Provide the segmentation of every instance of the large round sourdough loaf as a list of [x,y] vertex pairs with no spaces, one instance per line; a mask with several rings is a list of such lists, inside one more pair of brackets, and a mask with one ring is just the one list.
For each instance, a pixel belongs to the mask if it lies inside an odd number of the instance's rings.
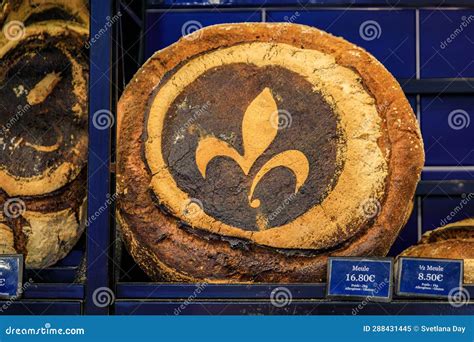
[[398,83],[376,59],[359,47],[314,28],[290,24],[261,24],[218,25],[203,29],[158,52],[139,70],[122,95],[118,108],[118,217],[126,243],[133,257],[152,278],[185,281],[234,282],[313,282],[325,279],[327,256],[384,256],[411,212],[412,200],[424,161],[423,145],[416,119]]
[[464,283],[474,283],[474,219],[465,219],[428,232],[424,234],[418,244],[408,248],[400,254],[400,256],[430,258],[464,259]]
[[4,32],[0,53],[0,107],[2,111],[0,139],[0,204],[3,210],[0,219],[0,253],[10,253],[15,252],[24,254],[27,267],[40,268],[51,265],[67,255],[82,234],[85,210],[84,205],[86,196],[87,128],[87,97],[88,61],[84,46],[89,33],[86,27],[75,23],[56,20],[29,25],[22,28],[21,36],[9,37],[12,32]]

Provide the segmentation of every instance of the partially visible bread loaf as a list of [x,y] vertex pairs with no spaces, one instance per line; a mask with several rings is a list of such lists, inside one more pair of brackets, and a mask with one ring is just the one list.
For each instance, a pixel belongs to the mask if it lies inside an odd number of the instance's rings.
[[[20,253],[24,255],[26,266],[30,268],[43,268],[54,264],[68,254],[80,238],[85,227],[86,175],[88,136],[88,109],[87,105],[88,61],[85,45],[88,37],[88,28],[79,21],[70,19],[77,13],[87,21],[87,9],[81,0],[27,0],[2,2],[2,18],[7,20],[0,34],[0,107],[2,111],[0,117],[0,205],[0,254]],[[63,19],[57,14],[65,11],[71,14]]]
[[26,26],[34,23],[55,20],[70,21],[88,27],[89,23],[89,13],[87,4],[87,0],[4,0],[1,4],[0,24],[4,22],[6,23],[14,21],[22,22]]
[[435,258],[460,259],[464,259],[464,283],[474,283],[474,219],[471,218],[456,222],[428,232],[424,234],[418,244],[407,249],[400,254],[400,256]]

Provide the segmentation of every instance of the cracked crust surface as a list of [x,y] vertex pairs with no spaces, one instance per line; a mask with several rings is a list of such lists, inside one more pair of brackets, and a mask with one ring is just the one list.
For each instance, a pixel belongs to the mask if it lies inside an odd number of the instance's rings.
[[[314,28],[290,24],[231,24],[214,26],[200,30],[199,39],[191,41],[185,39],[157,53],[140,69],[121,97],[118,108],[118,215],[126,243],[133,256],[152,278],[185,281],[238,282],[312,282],[324,280],[327,260],[328,255],[349,256],[376,256],[385,255],[411,212],[413,195],[424,161],[423,147],[420,132],[413,112],[396,81],[377,60],[362,49]],[[369,122],[366,134],[361,134],[368,142],[375,138],[374,149],[380,152],[378,160],[387,167],[371,169],[383,171],[373,179],[383,185],[371,197],[376,186],[371,186],[370,173],[353,171],[352,180],[345,185],[346,196],[343,190],[328,210],[340,221],[325,239],[317,229],[308,226],[307,222],[317,226],[315,218],[300,225],[300,231],[286,232],[266,238],[252,239],[244,233],[210,229],[179,216],[178,204],[183,200],[174,201],[173,190],[159,189],[167,183],[155,181],[153,176],[163,170],[157,161],[160,150],[149,144],[151,140],[159,138],[159,118],[164,111],[155,107],[168,101],[166,96],[156,98],[163,101],[153,102],[154,93],[164,90],[171,72],[192,66],[192,62],[215,53],[221,53],[220,60],[226,55],[225,50],[236,49],[232,54],[244,54],[256,64],[263,63],[258,56],[260,48],[264,55],[272,45],[294,53],[281,63],[300,69],[305,67],[304,58],[318,56],[315,63],[327,61],[334,64],[343,75],[324,71],[324,65],[314,67],[318,72],[319,82],[314,82],[322,93],[340,93],[339,98],[344,99],[344,84],[337,86],[337,81],[352,79],[360,96],[367,96],[367,109],[353,118],[355,123]],[[347,208],[352,203],[346,198],[366,186],[370,190],[361,197],[375,198],[379,205],[374,216],[348,231],[348,221],[363,217],[360,212],[360,199],[355,207]],[[349,100],[339,113],[353,109]],[[354,126],[345,128],[347,134],[358,133]],[[199,65],[184,75],[189,78]],[[234,48],[247,43],[247,50]],[[371,150],[360,146],[358,153]],[[177,93],[169,91],[169,100]],[[326,225],[320,225],[320,230],[328,229]],[[304,56],[299,60],[293,56]],[[153,148],[145,149],[144,144]]]

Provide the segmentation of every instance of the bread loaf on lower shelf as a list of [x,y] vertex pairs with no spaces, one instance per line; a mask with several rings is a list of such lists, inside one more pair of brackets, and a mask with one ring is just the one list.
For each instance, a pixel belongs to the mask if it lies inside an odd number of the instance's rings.
[[456,222],[428,232],[423,235],[419,243],[403,251],[400,256],[433,258],[464,259],[464,283],[469,284],[474,283],[474,219],[471,218]]

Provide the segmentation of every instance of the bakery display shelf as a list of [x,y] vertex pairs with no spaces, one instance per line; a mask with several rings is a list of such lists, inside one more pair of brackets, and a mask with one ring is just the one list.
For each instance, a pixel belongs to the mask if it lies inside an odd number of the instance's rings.
[[[160,301],[160,305],[165,301],[193,299],[199,301],[223,301],[230,304],[243,300],[249,301],[270,300],[273,291],[278,291],[278,288],[283,288],[291,293],[292,299],[296,301],[319,301],[318,304],[325,303],[335,303],[326,299],[326,283],[274,284],[255,283],[251,284],[208,284],[204,282],[199,284],[160,282],[151,282],[144,272],[136,265],[130,256],[120,245],[115,252],[121,259],[120,268],[116,266],[116,273],[117,279],[114,292],[119,304],[118,305],[132,306],[132,302],[136,304],[142,301],[150,302]],[[414,297],[400,297],[393,295],[394,302],[402,302],[417,306],[423,301]],[[471,298],[474,298],[474,284],[464,286]],[[441,307],[447,302],[432,301]],[[125,268],[129,272],[124,272]]]
[[217,1],[207,0],[147,0],[149,8],[178,7],[184,7],[188,8],[192,6],[199,7],[215,7],[220,6],[224,7],[245,6],[287,6],[296,5],[310,7],[333,7],[344,6],[359,7],[363,6],[380,7],[425,7],[430,6],[443,7],[464,7],[473,5],[471,0],[454,0],[450,1],[442,0],[306,0],[302,1],[286,0],[221,0]]
[[7,309],[0,313],[0,315],[4,314],[13,315],[82,315],[82,302],[78,300],[73,301],[63,300],[53,300],[49,301],[43,300],[27,300],[26,299],[12,302],[0,301],[0,309],[5,305]]
[[[14,301],[12,305],[8,305],[8,310],[0,311],[0,314],[28,314],[38,312],[42,306],[49,303],[53,306],[47,310],[54,314],[63,312],[59,309],[63,300],[74,300],[76,304],[84,298],[85,288],[84,282],[80,278],[81,270],[80,266],[84,256],[84,241],[81,241],[76,247],[67,257],[56,264],[50,267],[42,269],[26,269],[24,273],[24,292],[22,298]],[[68,301],[66,312],[72,309],[71,314],[78,314],[80,311],[75,311],[75,305],[71,306]],[[6,303],[0,302],[0,308]],[[79,303],[79,310],[81,310],[81,306]]]
[[[116,297],[122,299],[145,299],[150,300],[181,299],[186,299],[193,295],[196,296],[196,290],[199,286],[202,290],[197,297],[200,300],[213,300],[217,299],[226,300],[262,300],[270,298],[273,290],[284,287],[291,293],[293,299],[304,300],[325,300],[326,288],[326,283],[304,284],[184,284],[162,283],[118,283],[116,290]],[[474,298],[474,285],[466,285],[464,288],[469,292],[470,296]],[[402,298],[394,296],[395,300],[402,300],[407,301],[407,297]],[[408,298],[416,302],[416,298]]]
[[399,79],[398,80],[404,91],[407,95],[420,94],[470,94],[474,93],[474,78],[435,78],[431,79]]
[[[189,298],[193,298],[180,313],[186,315],[200,315],[269,314],[301,314],[352,315],[354,309],[361,305],[361,301],[331,301],[325,298],[326,284],[322,283],[306,284],[206,284],[196,297],[197,284],[153,282],[142,272],[125,250],[117,233],[113,271],[115,282],[114,289],[116,300],[109,313],[121,315],[174,314]],[[295,10],[302,7],[314,9],[329,7],[333,8],[360,7],[380,8],[407,7],[413,8],[428,7],[450,7],[473,8],[474,2],[461,0],[451,2],[432,0],[389,1],[381,0],[338,0],[306,1],[302,2],[274,0],[265,1],[255,0],[234,0],[217,2],[185,0],[148,0],[145,9],[150,12],[155,11],[165,16],[170,9],[175,12],[199,13],[200,9],[222,7],[223,13],[229,10],[246,8],[250,10],[278,8],[286,7]],[[377,314],[407,315],[411,314],[446,315],[468,315],[474,313],[474,305],[472,301],[458,308],[453,307],[448,301],[421,299],[395,296],[391,303],[367,303],[358,314],[372,315]],[[466,95],[474,93],[474,78],[424,78],[422,79],[398,79],[406,95]],[[474,180],[469,179],[461,180],[422,180],[418,185],[416,192],[416,203],[425,198],[457,196],[474,192]],[[270,300],[273,289],[283,286],[291,292],[293,300],[291,304],[280,308],[271,305]],[[147,23],[139,17],[145,13],[137,13],[128,23],[125,17],[122,23],[123,27],[144,21],[146,35],[152,36],[158,32],[147,28]],[[125,78],[124,85],[139,66],[126,63],[118,73]],[[474,298],[474,285],[465,286],[472,298]],[[141,50],[145,42],[140,41],[139,46]]]
[[447,302],[435,301],[395,301],[388,303],[369,302],[364,305],[359,302],[322,301],[294,300],[290,303],[281,307],[274,306],[270,301],[237,301],[233,302],[217,301],[159,301],[143,300],[139,301],[119,300],[115,302],[115,315],[122,315],[470,315],[474,314],[474,304],[467,304],[460,307],[454,307]]
[[468,193],[474,193],[474,180],[445,180],[441,181],[437,180],[423,180],[419,182],[416,191],[416,196],[433,196],[460,195]]
[[64,315],[62,314],[78,315],[82,313],[82,298],[84,298],[84,284],[43,283],[33,283],[26,288],[22,298],[15,300],[0,300],[0,315]]
[[71,284],[39,283],[37,284],[32,284],[25,292],[23,298],[26,299],[33,299],[37,298],[48,299],[55,299],[59,298],[66,299],[82,299],[84,296],[84,284]]
[[[326,284],[217,284],[204,285],[203,290],[199,295],[199,299],[266,299],[270,298],[271,292],[276,288],[283,286],[289,290],[292,294],[293,298],[304,299],[321,299],[325,297]],[[117,298],[130,299],[139,299],[143,298],[150,299],[180,299],[187,298],[195,292],[198,285],[194,284],[151,283],[118,283],[116,291]]]

